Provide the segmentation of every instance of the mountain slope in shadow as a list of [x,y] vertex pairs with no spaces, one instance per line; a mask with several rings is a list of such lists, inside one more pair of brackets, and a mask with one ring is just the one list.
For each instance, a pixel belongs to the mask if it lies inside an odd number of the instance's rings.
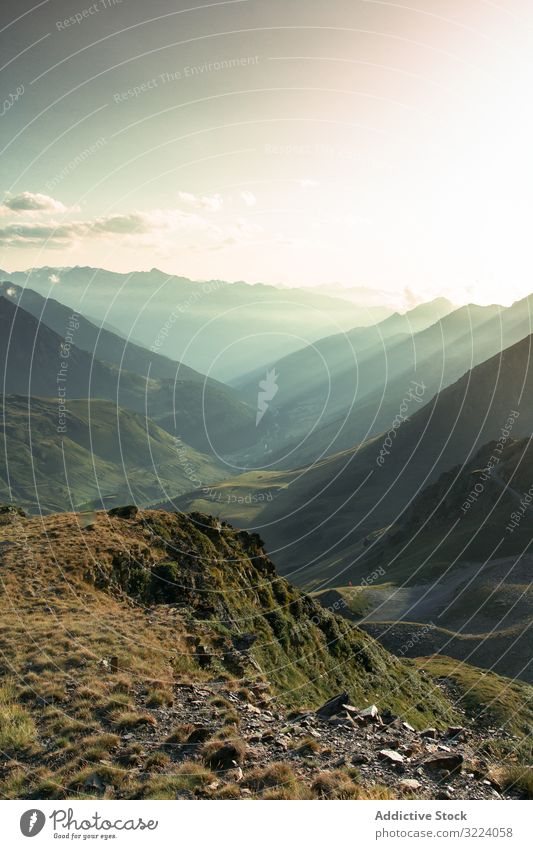
[[[78,329],[83,329],[87,343],[93,331],[70,313],[62,336],[6,297],[0,297],[0,362],[3,366],[0,393],[48,397],[63,400],[85,398],[110,400],[122,407],[158,421],[163,427],[201,451],[224,453],[257,438],[255,430],[255,412],[236,398],[230,389],[214,382],[204,382],[197,373],[192,372],[192,378],[181,379],[179,369],[174,379],[150,378],[99,359],[76,345]],[[148,351],[141,364],[142,349],[132,354],[143,369],[150,361]],[[116,337],[113,341],[116,356],[123,342]]]
[[[74,335],[76,347],[88,353],[95,358],[124,370],[133,372],[145,378],[178,379],[202,383],[206,380],[205,376],[183,364],[153,352],[87,319],[81,314],[51,297],[47,298],[30,289],[21,287],[10,282],[1,282],[0,287],[0,295],[15,304],[62,337],[73,328],[73,316],[76,324]],[[222,389],[223,385],[213,381],[207,381],[212,385]]]
[[288,472],[267,472],[249,473],[206,491],[188,494],[177,501],[179,506],[197,506],[259,530],[283,572],[307,587],[326,581],[330,587],[345,584],[343,578],[364,551],[364,538],[377,530],[395,523],[416,496],[443,472],[470,460],[481,446],[506,434],[506,438],[530,436],[533,431],[533,369],[531,365],[532,336],[527,338],[473,369],[422,407],[412,401],[406,420],[362,445],[327,458],[313,465]]
[[[391,318],[372,329],[381,336],[371,344],[366,344],[371,336],[370,329],[362,329],[363,342],[356,332],[330,337],[275,363],[279,389],[262,424],[264,441],[269,446],[265,456],[250,457],[259,468],[262,459],[277,468],[288,468],[311,463],[322,456],[352,447],[356,443],[366,441],[390,425],[413,381],[424,387],[424,402],[459,379],[464,372],[531,334],[533,298],[526,298],[509,307],[468,305],[445,315],[429,327],[417,329],[414,320],[412,332],[388,335],[385,330]],[[245,388],[245,397],[251,397],[254,387],[253,381]]]

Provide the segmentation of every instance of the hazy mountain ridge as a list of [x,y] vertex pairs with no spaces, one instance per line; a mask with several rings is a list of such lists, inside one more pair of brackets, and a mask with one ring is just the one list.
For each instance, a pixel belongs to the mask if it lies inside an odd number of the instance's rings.
[[[7,281],[0,284],[0,295],[11,301],[43,323],[62,338],[71,329],[73,316],[76,324],[73,332],[76,347],[90,354],[97,359],[147,378],[177,379],[203,383],[207,380],[205,376],[183,364],[162,356],[121,337],[104,327],[99,327],[67,305],[63,304],[51,297],[46,298],[30,289],[21,287]],[[210,384],[222,388],[223,385],[211,380]]]
[[[287,353],[339,329],[346,330],[360,323],[371,323],[372,318],[351,303],[302,289],[280,288],[264,284],[230,283],[218,280],[195,281],[156,270],[119,274],[102,269],[75,267],[32,269],[28,272],[2,273],[3,277],[47,297],[51,295],[81,313],[94,315],[117,327],[125,336],[172,359],[182,361],[198,371],[225,382],[237,377],[245,369],[265,367],[282,353]],[[242,327],[249,328],[247,341],[243,339]]]
[[[182,380],[178,363],[173,380],[146,376],[150,371],[151,353],[136,348],[130,358],[130,365],[137,364],[142,373],[129,371],[114,363],[105,362],[76,346],[78,317],[69,318],[59,309],[60,316],[68,321],[62,336],[6,297],[0,297],[0,362],[4,362],[2,390],[5,394],[35,395],[64,400],[86,398],[109,400],[127,409],[161,422],[163,427],[201,451],[210,451],[210,440],[221,453],[256,437],[254,424],[255,412],[233,396],[230,389],[186,369]],[[124,348],[124,341],[110,333],[105,336],[108,353],[112,347],[118,360],[118,351]],[[93,335],[92,325],[81,322],[86,338]]]
[[[512,441],[533,431],[531,336],[480,365],[429,400],[426,387],[411,396],[412,408],[385,433],[306,468],[246,473],[233,481],[209,441],[213,433],[230,433],[239,452],[265,436],[255,423],[253,383],[249,407],[236,399],[229,389],[188,370],[190,379],[175,383],[165,373],[181,365],[156,356],[157,377],[147,379],[153,354],[106,331],[101,348],[98,328],[78,315],[63,367],[59,331],[72,316],[68,308],[26,290],[21,299],[42,321],[13,303],[13,293],[0,298],[6,390],[18,385],[24,395],[4,395],[0,497],[41,513],[77,508],[85,511],[27,519],[15,507],[1,510],[3,573],[18,611],[46,629],[49,606],[38,608],[45,589],[68,632],[81,628],[88,653],[76,667],[91,695],[90,708],[67,686],[70,643],[54,680],[32,678],[38,660],[13,661],[23,685],[8,690],[13,709],[23,711],[31,736],[20,755],[50,768],[49,784],[37,774],[34,792],[64,798],[77,791],[137,798],[158,798],[189,791],[187,781],[207,768],[212,789],[199,779],[194,793],[205,799],[232,792],[218,751],[243,735],[233,752],[247,783],[248,755],[265,770],[280,769],[276,755],[293,751],[283,744],[288,707],[303,707],[302,734],[312,729],[328,759],[293,774],[290,794],[320,798],[318,766],[354,797],[405,793],[382,751],[370,745],[362,726],[377,721],[381,747],[389,741],[409,771],[416,769],[418,793],[428,799],[439,792],[431,742],[401,723],[436,724],[444,746],[449,747],[448,723],[462,721],[461,752],[453,755],[456,785],[466,799],[506,792],[508,739],[520,739],[520,760],[529,757],[529,687],[441,657],[410,662],[402,656],[446,655],[533,681],[524,657],[531,623],[531,593],[523,591],[532,567],[530,555],[514,556],[528,539],[526,521],[495,559],[492,546],[498,523],[483,538],[483,551],[474,548],[480,517],[474,504],[461,529],[434,558],[435,541],[470,494],[469,483],[484,469],[495,445],[478,446],[507,432],[498,471],[485,482],[483,515],[496,506],[501,519],[517,504],[512,481],[525,486],[529,443]],[[385,323],[396,386],[404,379],[402,352],[408,344],[438,371],[438,333],[446,323],[447,349],[458,346],[449,375],[464,355],[465,320],[471,313],[450,314],[411,337],[401,331],[410,316],[391,316]],[[33,710],[35,703],[50,709],[51,722],[64,710],[92,722],[90,741],[68,731],[67,756],[56,771],[41,743],[50,733],[48,714]],[[332,588],[312,599],[278,576],[259,536],[222,524],[212,512],[260,530],[273,557],[299,584]],[[354,330],[368,386],[375,382],[377,328]],[[53,394],[56,360],[81,398],[68,400],[65,426],[58,428],[58,399],[34,394]],[[334,766],[352,747],[360,734],[366,764],[358,781]],[[98,509],[126,502],[167,504],[170,494],[177,509],[196,510],[189,516],[125,507],[110,515]],[[70,604],[72,588],[103,621],[120,622],[120,632],[77,618]],[[80,746],[112,746],[105,770],[77,755]],[[501,319],[500,308],[478,308],[480,351],[487,338],[484,325]],[[332,725],[312,709],[332,695],[340,699]],[[120,764],[134,756],[146,775],[138,781],[135,769],[119,778]],[[512,725],[494,705],[520,705]],[[473,763],[486,784],[472,782],[462,763]],[[446,311],[447,303],[416,312],[421,326],[435,308]],[[113,674],[126,665],[129,673],[116,690]],[[413,540],[414,560],[406,560],[400,547]],[[434,581],[433,594],[421,596],[419,582]],[[363,707],[379,702],[379,712],[369,720]],[[201,743],[196,742],[197,726],[183,721],[202,718]],[[508,323],[511,334],[523,325],[524,315]],[[269,713],[257,744],[258,716]],[[171,781],[153,766],[170,764]],[[343,393],[343,366],[339,355],[339,400]],[[469,559],[454,571],[458,550]],[[199,453],[192,445],[209,445],[209,455]],[[77,330],[87,351],[74,345]],[[474,555],[488,559],[481,572]],[[363,592],[346,582],[367,582]],[[93,356],[103,349],[112,363]],[[133,370],[119,369],[123,356]],[[171,400],[177,399],[177,430]],[[100,401],[93,389],[111,396]],[[479,750],[487,759],[478,767]]]
[[[320,580],[339,585],[353,561],[361,557],[363,539],[370,533],[395,522],[420,491],[444,471],[470,459],[482,445],[499,437],[513,411],[519,412],[511,427],[513,437],[528,437],[533,431],[533,409],[527,400],[533,395],[533,370],[531,366],[532,337],[528,337],[473,369],[417,410],[401,426],[391,429],[387,448],[387,432],[355,448],[326,458],[310,467],[294,471],[249,473],[205,492],[188,494],[175,502],[183,509],[198,508],[215,511],[229,520],[258,529],[265,537],[268,549],[277,560],[281,571],[303,585]],[[262,504],[252,497],[259,491],[272,493],[272,498]],[[383,465],[377,461],[385,450]]]
[[[322,455],[344,450],[381,432],[394,418],[412,383],[416,382],[424,386],[424,402],[457,380],[469,369],[531,334],[531,298],[526,298],[507,308],[470,305],[446,314],[435,323],[410,334],[386,333],[385,328],[393,317],[371,329],[356,330],[343,336],[331,337],[281,360],[275,365],[279,390],[263,423],[269,462],[284,469],[309,464]],[[254,379],[242,387],[243,398],[251,398],[254,390]],[[410,312],[403,319],[409,321]]]

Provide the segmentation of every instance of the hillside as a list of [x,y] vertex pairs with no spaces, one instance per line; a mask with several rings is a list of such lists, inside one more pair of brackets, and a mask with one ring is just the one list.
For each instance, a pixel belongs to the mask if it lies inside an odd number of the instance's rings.
[[360,568],[363,573],[379,564],[386,566],[388,578],[408,583],[434,581],[443,563],[458,565],[463,561],[483,563],[493,558],[495,553],[500,557],[517,557],[526,555],[533,544],[531,533],[531,510],[527,506],[527,495],[533,480],[533,446],[530,439],[509,439],[502,449],[495,440],[482,447],[471,461],[442,474],[436,482],[426,487],[394,525],[374,540],[361,559]]
[[193,379],[181,379],[179,369],[173,379],[150,378],[98,359],[76,346],[79,318],[68,319],[61,336],[46,325],[5,297],[0,297],[0,363],[2,367],[2,393],[57,398],[74,399],[85,398],[110,400],[124,408],[141,414],[160,422],[163,427],[201,451],[211,451],[210,441],[216,451],[223,453],[246,443],[247,439],[256,439],[254,411],[236,399],[228,388],[200,380],[195,373]]
[[291,472],[266,472],[249,473],[202,492],[188,494],[175,502],[183,509],[214,510],[227,519],[258,530],[264,537],[271,556],[275,557],[282,572],[300,584],[316,588],[326,582],[327,587],[345,585],[347,573],[354,574],[365,551],[363,541],[370,534],[394,523],[423,488],[458,463],[468,462],[482,445],[500,438],[503,430],[509,438],[527,437],[533,432],[533,409],[528,399],[533,396],[533,370],[531,366],[532,336],[527,338],[468,372],[454,384],[436,395],[422,408],[413,398],[407,406],[406,421],[397,420],[389,432],[373,438],[362,445]]
[[[340,613],[352,621],[360,623],[392,652],[408,646],[407,655],[413,657],[438,652],[533,683],[533,670],[528,651],[533,615],[531,506],[531,482],[533,478],[533,445],[528,440],[510,440],[502,450],[495,441],[484,446],[464,468],[455,467],[422,491],[398,522],[373,538],[353,569],[345,574],[346,586],[318,593],[322,604],[331,605],[333,593]],[[357,585],[367,575],[380,576],[368,586],[347,586],[348,582]]]
[[[529,719],[524,709],[520,723],[502,718],[497,727],[473,725],[479,706],[452,706],[449,689],[407,661],[398,660],[358,629],[331,614],[277,576],[258,539],[202,515],[182,516],[124,508],[116,514],[94,513],[89,524],[75,513],[28,519],[13,507],[0,513],[3,592],[0,601],[3,625],[0,691],[0,747],[6,756],[0,768],[0,791],[5,798],[392,798],[403,795],[441,798],[445,782],[462,798],[518,797],[526,792],[526,771],[517,774],[516,756],[526,757]],[[511,682],[499,680],[499,697],[505,701]],[[433,739],[417,732],[429,724],[434,724]],[[514,760],[504,763],[512,745]],[[363,711],[374,702],[380,710]],[[322,706],[333,695],[337,702]]]
[[32,512],[66,510],[86,502],[110,505],[132,500],[143,505],[178,489],[184,491],[190,488],[191,479],[223,479],[226,474],[221,464],[182,442],[178,442],[168,433],[140,415],[118,407],[110,401],[86,400],[69,401],[65,432],[58,432],[57,404],[49,400],[35,397],[5,396],[2,400],[2,428],[0,432],[0,501],[14,501]]

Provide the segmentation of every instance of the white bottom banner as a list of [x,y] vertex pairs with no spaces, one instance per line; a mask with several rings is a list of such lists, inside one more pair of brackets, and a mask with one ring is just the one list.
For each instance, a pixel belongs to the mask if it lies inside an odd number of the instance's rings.
[[59,846],[66,843],[99,845],[105,844],[120,847],[213,846],[217,849],[234,849],[244,843],[255,849],[295,846],[317,849],[333,845],[341,840],[347,847],[409,847],[452,846],[531,847],[533,843],[530,819],[533,812],[531,802],[510,801],[444,802],[425,801],[417,802],[340,801],[319,802],[255,801],[84,801],[50,802],[5,801],[0,803],[2,822],[1,845],[7,848],[28,846],[30,840],[35,839],[34,847]]

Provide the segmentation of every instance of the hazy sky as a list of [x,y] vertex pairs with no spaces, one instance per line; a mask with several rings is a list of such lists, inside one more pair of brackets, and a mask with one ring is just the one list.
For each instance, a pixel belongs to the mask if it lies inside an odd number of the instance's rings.
[[213,3],[125,0],[43,0],[2,0],[2,95],[0,143],[4,198],[0,211],[0,267],[12,270],[37,265],[94,265],[121,271],[157,267],[186,276],[311,285],[334,283],[413,293],[418,298],[442,293],[461,301],[508,302],[533,289],[531,223],[533,124],[533,3],[529,0],[416,0],[404,4],[377,0],[246,0]]

